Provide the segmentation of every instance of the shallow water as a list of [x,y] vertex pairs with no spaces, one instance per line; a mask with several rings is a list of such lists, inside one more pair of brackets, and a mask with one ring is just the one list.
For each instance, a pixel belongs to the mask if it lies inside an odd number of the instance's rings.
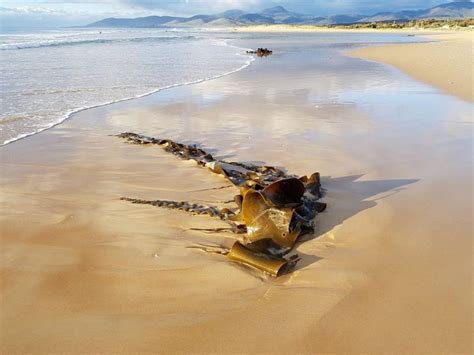
[[0,36],[0,56],[1,62],[0,77],[1,103],[2,111],[0,115],[0,145],[43,130],[63,121],[73,112],[83,109],[116,101],[142,96],[166,87],[187,84],[221,76],[247,66],[253,58],[244,54],[244,49],[228,45],[226,41],[206,32],[170,31],[159,29],[131,30],[107,30],[67,29],[37,33],[8,33]]

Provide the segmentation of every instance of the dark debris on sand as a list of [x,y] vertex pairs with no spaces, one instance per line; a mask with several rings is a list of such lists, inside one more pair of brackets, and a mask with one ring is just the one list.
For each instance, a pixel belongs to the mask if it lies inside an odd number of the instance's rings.
[[260,57],[265,57],[270,55],[274,52],[273,51],[266,48],[259,48],[256,50],[252,50],[245,52],[248,54],[255,54]]
[[317,214],[325,210],[326,204],[317,200],[323,197],[319,173],[315,172],[310,176],[297,177],[273,166],[251,164],[218,160],[210,154],[194,145],[187,145],[167,139],[162,139],[126,132],[117,136],[124,139],[127,143],[145,145],[155,145],[172,154],[186,160],[193,160],[200,166],[205,167],[214,173],[222,175],[240,190],[234,198],[235,208],[220,208],[213,206],[206,206],[183,201],[149,200],[126,198],[121,199],[137,204],[147,204],[165,208],[182,210],[194,214],[207,215],[221,219],[229,224],[229,229],[219,228],[214,231],[226,230],[243,236],[240,241],[236,241],[232,247],[224,252],[230,260],[261,270],[273,276],[278,276],[286,272],[298,262],[298,256],[285,258],[286,253],[290,252],[298,238],[314,231],[314,219]]

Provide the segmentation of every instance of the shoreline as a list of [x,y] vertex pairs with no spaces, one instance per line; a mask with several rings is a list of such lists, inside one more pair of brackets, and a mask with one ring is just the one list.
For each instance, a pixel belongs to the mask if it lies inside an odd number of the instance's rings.
[[473,87],[473,70],[464,70],[473,66],[472,37],[474,32],[462,31],[453,31],[448,33],[423,34],[424,37],[434,40],[434,42],[379,45],[361,48],[347,52],[351,56],[385,63],[397,68],[416,79],[439,88],[447,93],[458,97],[469,102],[474,102]]
[[[419,62],[410,60],[405,57],[409,49],[406,45],[414,46],[419,51],[424,49],[418,45],[422,45],[426,43],[402,43],[404,44],[373,45],[348,51],[346,55],[384,63],[394,66],[422,82],[430,84],[465,100],[474,102],[472,87],[468,87],[472,81],[473,76],[461,76],[459,82],[447,84],[447,79],[455,73],[459,73],[460,69],[465,63],[458,64],[449,72],[435,79],[430,78],[432,72],[422,71],[423,67]],[[343,33],[386,33],[390,34],[404,33],[411,34],[415,33],[427,38],[435,40],[439,43],[467,41],[474,32],[470,30],[422,29],[409,28],[397,29],[347,29],[306,26],[272,25],[257,25],[255,26],[239,27],[229,30],[229,32],[258,32],[269,33],[276,32]],[[170,85],[133,97],[124,98],[101,104],[76,109],[68,113],[58,122],[36,132],[26,134],[5,141],[0,147],[35,135],[55,127],[70,119],[74,115],[83,111],[126,101],[140,99],[159,92],[177,87],[195,84],[210,80],[214,80],[226,75],[230,75],[246,68],[256,59],[252,55],[250,60],[243,66],[235,70],[218,75],[214,77],[201,79],[191,82]],[[434,70],[447,67],[442,65],[448,58],[441,58],[441,60],[432,63],[439,64]],[[436,53],[448,53],[436,47]],[[398,53],[403,53],[403,55],[395,58],[393,56]],[[250,48],[241,48],[245,51]]]
[[[246,68],[255,60],[255,56],[248,56],[249,58],[244,65],[236,69],[214,76],[183,83],[173,84],[154,89],[151,91],[131,97],[122,98],[111,101],[110,102],[95,104],[91,106],[77,108],[65,113],[59,120],[59,121],[39,130],[35,132],[22,134],[17,137],[9,139],[0,144],[1,147],[25,138],[41,133],[63,123],[68,120],[74,115],[80,112],[87,110],[132,100],[139,99],[152,95],[161,91],[171,89],[177,87],[196,84],[210,80],[214,80],[224,76],[230,75]],[[229,44],[226,39],[224,42],[226,46],[233,47],[237,49],[241,49],[242,51],[249,50],[249,48],[242,48]],[[244,52],[241,53],[236,53],[236,55],[245,56]]]
[[[470,102],[474,102],[473,84],[473,72],[468,70],[465,74],[463,68],[470,68],[473,64],[472,40],[474,33],[472,29],[441,29],[425,28],[381,29],[357,29],[329,28],[309,26],[267,25],[252,26],[235,28],[233,32],[288,33],[384,33],[390,34],[405,33],[409,35],[418,35],[433,40],[433,42],[425,43],[410,43],[379,45],[374,45],[349,51],[348,55],[391,65],[420,81],[434,86],[449,94],[453,95]],[[444,65],[449,61],[450,65]]]
[[2,143],[0,146],[1,147],[12,143],[32,136],[48,130],[60,125],[66,121],[70,119],[75,115],[83,111],[124,102],[143,98],[155,94],[164,90],[172,89],[178,87],[192,85],[207,81],[214,80],[224,76],[230,75],[244,69],[250,65],[255,59],[254,57],[244,65],[232,71],[228,72],[209,78],[199,79],[195,81],[183,83],[168,85],[140,95],[133,97],[129,97],[115,100],[110,102],[99,104],[87,107],[79,108],[67,113],[63,117],[59,122],[55,123],[50,126],[35,132],[27,134],[21,135],[19,137],[13,138]]

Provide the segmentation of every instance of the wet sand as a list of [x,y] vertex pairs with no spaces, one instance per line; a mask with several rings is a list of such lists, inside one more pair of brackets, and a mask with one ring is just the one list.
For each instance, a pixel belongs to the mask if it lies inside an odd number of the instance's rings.
[[[260,59],[243,71],[208,82],[167,90],[145,98],[84,111],[58,127],[1,148],[1,200],[0,226],[1,320],[0,343],[2,352],[45,352],[278,353],[379,352],[400,353],[472,353],[472,105],[414,80],[388,66],[343,56],[341,50],[326,52],[294,39],[267,39],[275,53],[271,57]],[[302,258],[295,271],[278,279],[269,279],[228,262],[224,258],[187,248],[198,243],[231,245],[235,235],[201,233],[190,228],[224,226],[219,220],[120,201],[120,196],[214,203],[232,198],[233,188],[199,191],[229,185],[224,179],[155,148],[129,145],[110,135],[131,131],[201,145],[219,158],[261,162],[286,167],[290,172],[301,175],[321,171],[329,209],[317,217],[317,232],[295,248]],[[258,42],[249,40],[238,44],[256,48]]]

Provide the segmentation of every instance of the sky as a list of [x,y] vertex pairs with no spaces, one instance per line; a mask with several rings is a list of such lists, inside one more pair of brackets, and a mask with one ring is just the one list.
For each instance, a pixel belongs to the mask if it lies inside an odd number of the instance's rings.
[[265,8],[280,5],[291,11],[319,16],[341,14],[373,14],[378,12],[429,8],[451,0],[428,0],[101,0],[0,0],[0,27],[4,28],[15,27],[21,28],[48,27],[82,25],[108,17],[134,17],[156,15],[182,16],[186,17],[198,14],[212,14],[231,9],[239,9],[251,12],[257,12]]

